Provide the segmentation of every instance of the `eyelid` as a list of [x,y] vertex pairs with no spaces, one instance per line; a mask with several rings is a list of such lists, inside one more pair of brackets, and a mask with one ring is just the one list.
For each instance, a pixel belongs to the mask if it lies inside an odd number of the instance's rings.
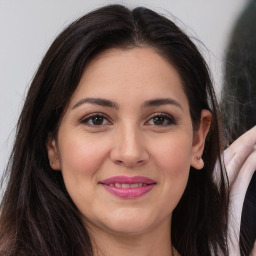
[[169,119],[170,120],[171,120],[170,124],[164,125],[159,125],[158,127],[162,126],[163,127],[167,126],[176,125],[177,123],[175,118],[171,115],[164,112],[156,112],[158,113],[154,113],[148,116],[147,121],[145,123],[149,125],[148,123],[152,118],[160,116],[160,117],[164,117]]
[[[87,126],[96,127],[98,126],[99,127],[107,125],[112,124],[112,122],[109,116],[101,112],[95,112],[90,114],[89,114],[82,117],[79,121],[79,123],[87,125]],[[89,124],[88,121],[92,118],[97,116],[102,117],[107,120],[108,124],[96,125]]]

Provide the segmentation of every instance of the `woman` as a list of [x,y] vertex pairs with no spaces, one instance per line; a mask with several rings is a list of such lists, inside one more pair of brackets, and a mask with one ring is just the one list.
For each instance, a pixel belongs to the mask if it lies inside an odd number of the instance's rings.
[[59,35],[46,54],[32,82],[19,120],[14,148],[9,166],[9,182],[1,205],[0,232],[0,255],[183,255],[228,255],[226,231],[228,203],[226,174],[221,164],[213,176],[215,161],[221,162],[221,135],[216,100],[206,63],[193,43],[174,23],[146,8],[137,8],[131,11],[122,6],[114,5],[101,8],[88,14],[73,23]]

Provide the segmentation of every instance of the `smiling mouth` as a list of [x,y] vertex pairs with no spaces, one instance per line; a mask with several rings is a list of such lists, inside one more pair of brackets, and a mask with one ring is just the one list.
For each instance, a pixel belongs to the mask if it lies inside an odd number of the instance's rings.
[[130,184],[124,183],[113,183],[109,184],[105,184],[111,187],[122,188],[136,188],[146,186],[151,184],[141,183],[134,183]]
[[139,197],[151,191],[153,188],[157,183],[153,180],[146,177],[138,176],[131,177],[123,176],[116,176],[105,180],[99,183],[100,184],[109,192],[117,197],[129,199]]

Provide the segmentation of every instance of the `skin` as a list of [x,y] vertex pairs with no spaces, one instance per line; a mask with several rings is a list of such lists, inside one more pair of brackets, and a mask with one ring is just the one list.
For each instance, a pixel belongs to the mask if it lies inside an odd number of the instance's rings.
[[[111,49],[100,54],[87,66],[66,110],[59,127],[57,138],[49,138],[47,145],[48,155],[52,169],[57,171],[61,170],[67,190],[75,204],[81,212],[85,224],[92,239],[95,255],[148,255],[172,255],[170,231],[172,212],[181,198],[187,183],[190,165],[200,170],[203,166],[203,160],[196,158],[202,155],[205,138],[208,132],[211,120],[211,113],[204,109],[201,114],[201,122],[197,131],[193,131],[189,110],[188,100],[182,88],[182,83],[178,73],[170,63],[150,48],[135,48],[130,50]],[[135,176],[143,176],[154,180],[156,184],[151,191],[137,198],[130,199],[120,198],[110,193],[98,182],[116,175]],[[113,102],[112,106],[102,106],[94,102],[87,102],[83,99],[100,98]],[[167,98],[172,99],[172,103],[148,106],[147,101]],[[98,123],[90,116],[101,113],[104,117],[98,117]]]

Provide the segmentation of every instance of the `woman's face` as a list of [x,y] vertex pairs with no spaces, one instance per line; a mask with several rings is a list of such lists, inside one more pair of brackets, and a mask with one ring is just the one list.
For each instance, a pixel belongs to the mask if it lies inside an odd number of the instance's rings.
[[47,146],[49,159],[54,170],[61,170],[67,191],[82,215],[86,224],[90,229],[125,234],[141,234],[162,226],[169,230],[172,212],[181,198],[186,186],[191,165],[199,169],[203,166],[203,161],[196,158],[202,154],[204,141],[208,128],[205,120],[210,118],[207,111],[203,112],[202,121],[198,131],[193,131],[189,110],[188,100],[182,88],[182,83],[178,73],[172,65],[152,49],[148,48],[136,48],[128,50],[111,49],[101,54],[86,67],[78,86],[71,98],[69,105],[61,121],[56,139],[49,140]]

